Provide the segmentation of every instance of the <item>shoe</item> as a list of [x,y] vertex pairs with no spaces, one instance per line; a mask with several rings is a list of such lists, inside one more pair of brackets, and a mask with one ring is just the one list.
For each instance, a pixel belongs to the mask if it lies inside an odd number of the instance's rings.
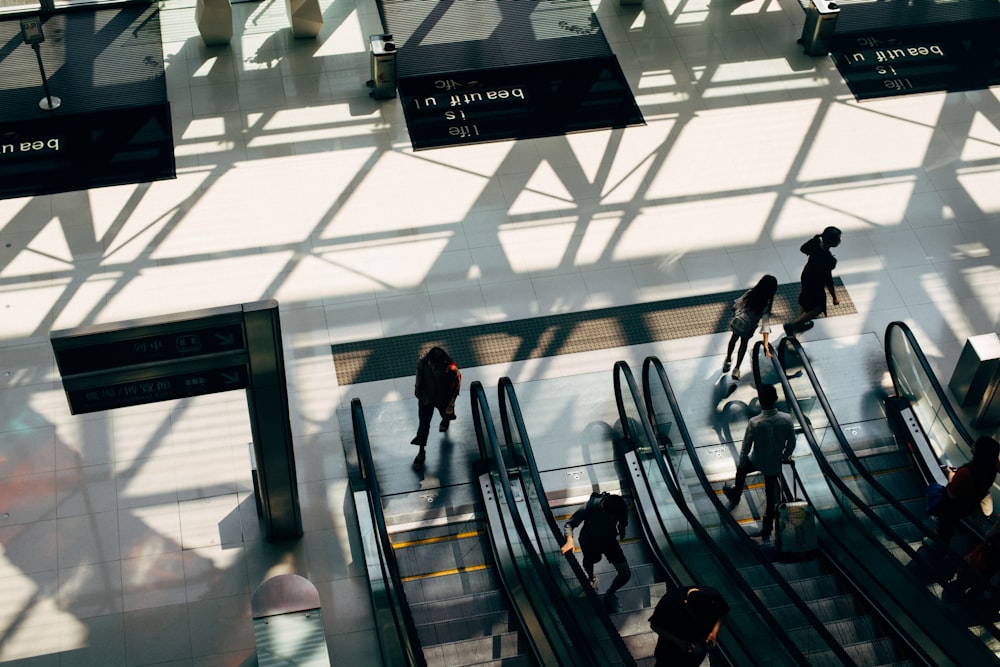
[[784,323],[783,328],[784,332],[787,337],[791,337],[795,335],[795,327],[788,323]]
[[737,495],[735,493],[736,489],[726,484],[723,488],[723,493],[728,501],[728,505],[727,509],[731,511],[733,509],[740,503],[740,496],[743,494]]
[[802,332],[807,331],[813,328],[814,326],[814,322],[810,320],[805,322],[801,325],[800,330]]
[[766,532],[762,530],[754,531],[749,533],[749,536],[753,538],[759,538],[763,542],[770,542],[772,538],[770,531]]
[[421,443],[420,443],[418,438],[416,436],[415,438],[411,440],[410,444],[413,445],[417,446],[421,446]]
[[616,613],[620,611],[620,605],[617,598],[616,594],[606,594],[603,599],[604,605],[608,613]]
[[423,470],[425,461],[425,451],[421,450],[414,459],[412,465],[413,469],[419,472]]
[[726,373],[730,371],[731,367],[731,362],[728,358],[724,363],[723,368],[723,373]]
[[445,432],[449,429],[450,421],[446,419],[442,419],[442,420],[439,426],[439,432]]
[[735,368],[732,372],[732,378],[734,381],[738,381],[740,379],[741,373],[739,368]]

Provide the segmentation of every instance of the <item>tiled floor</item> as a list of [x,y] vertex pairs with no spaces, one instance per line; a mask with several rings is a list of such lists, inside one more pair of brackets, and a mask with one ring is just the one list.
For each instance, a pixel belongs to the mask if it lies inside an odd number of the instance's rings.
[[[177,180],[0,202],[0,281],[3,309],[0,403],[0,660],[21,665],[254,665],[249,595],[267,576],[295,571],[319,587],[330,645],[344,664],[373,664],[378,658],[349,495],[336,411],[356,395],[369,404],[409,398],[411,377],[339,388],[329,350],[336,343],[738,289],[769,271],[783,283],[796,280],[803,260],[797,246],[830,223],[845,230],[838,269],[859,313],[820,321],[805,339],[880,335],[891,319],[910,322],[944,378],[949,376],[966,337],[995,331],[1000,313],[1000,97],[997,90],[854,103],[829,59],[805,57],[795,43],[804,18],[795,0],[646,0],[642,8],[596,2],[599,17],[649,123],[644,128],[413,153],[397,102],[369,99],[367,36],[381,31],[372,0],[322,0],[325,25],[318,40],[292,40],[281,2],[235,4],[236,31],[230,48],[204,48],[195,27],[193,3],[167,1],[162,16],[178,165]],[[251,438],[242,395],[229,394],[71,417],[48,343],[49,330],[267,299],[281,302],[305,536],[293,544],[261,541],[250,492],[246,444]],[[465,368],[466,381],[534,380],[608,369],[618,357],[638,362],[651,349],[673,360],[722,355],[724,333],[647,346],[528,360],[509,367]]]

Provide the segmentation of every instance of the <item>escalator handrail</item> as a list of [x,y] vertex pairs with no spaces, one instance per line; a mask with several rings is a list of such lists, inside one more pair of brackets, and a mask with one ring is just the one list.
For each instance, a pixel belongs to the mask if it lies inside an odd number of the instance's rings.
[[[818,635],[845,664],[854,664],[824,624],[768,559],[764,558],[757,546],[715,494],[701,464],[671,384],[661,361],[656,356],[649,356],[643,362],[643,385],[645,416],[647,422],[652,422],[655,411],[652,401],[651,370],[655,370],[671,409],[678,430],[696,475],[722,520],[748,553],[752,553],[755,559],[808,622],[815,628]],[[782,644],[798,660],[805,662],[805,658],[782,624],[774,618],[768,607],[761,602],[757,594],[711,537],[686,505],[682,498],[685,514],[692,526],[696,526],[705,533],[703,539],[711,543],[718,558],[727,572],[740,586],[742,592]],[[657,449],[655,454],[661,467],[674,465]]]
[[[891,338],[893,330],[898,330],[904,337],[931,386],[944,411],[958,435],[970,450],[974,439],[955,409],[922,350],[912,331],[906,323],[899,321],[894,321],[887,326],[884,341],[885,353],[887,366],[897,396],[902,396],[896,373],[896,367],[892,360],[892,351]],[[937,481],[930,470],[923,467],[927,460],[939,460],[934,451],[921,451],[918,460],[927,482]],[[966,529],[978,540],[985,540],[985,533],[982,526],[967,518],[961,520]],[[922,432],[927,433],[914,410],[913,415]],[[922,449],[927,443],[915,443]]]
[[[484,388],[477,379],[470,387],[473,421],[480,454],[480,465],[488,470],[492,479],[498,481],[505,503],[496,503],[504,523],[503,543],[507,545],[510,553],[510,538],[507,533],[507,527],[512,525],[531,563],[531,572],[525,574],[515,562],[514,570],[518,572],[521,588],[532,591],[531,600],[526,601],[530,608],[526,609],[511,595],[512,606],[535,656],[542,665],[554,661],[560,665],[591,665],[592,656],[586,649],[586,640],[571,623],[566,624],[567,613],[564,608],[565,602],[560,596],[553,594],[553,585],[547,576],[539,576],[542,571],[541,559],[533,548],[517,509],[499,446]],[[513,585],[503,575],[504,568],[498,568],[505,589],[509,592]],[[499,544],[497,533],[491,528],[490,532],[495,544]],[[496,557],[505,558],[509,556],[498,552]]]
[[[779,343],[777,355],[780,365],[785,368],[784,360],[789,350],[796,355],[813,388],[833,433],[843,453],[849,460],[853,469],[889,504],[904,518],[920,531],[921,536],[943,545],[936,532],[908,508],[876,478],[860,460],[849,443],[821,385],[802,344],[794,337],[784,337]],[[934,560],[915,549],[893,529],[889,534],[895,542],[935,580],[946,585],[952,571],[960,570],[984,589],[1000,594],[999,589],[961,558],[943,551]],[[938,561],[943,554],[950,562],[946,572]],[[1000,632],[992,623],[988,624],[994,635],[1000,637]]]
[[[516,463],[518,454],[523,459],[525,468],[533,486],[539,494],[541,499],[545,498],[544,488],[524,421],[515,389],[510,378],[505,376],[500,379],[498,386],[501,420],[507,447],[514,449],[520,441],[520,448],[513,454]],[[582,613],[596,616],[600,621],[606,636],[621,658],[624,665],[635,665],[634,660],[576,557],[572,552],[566,552],[563,557],[575,575],[582,590],[591,603],[592,609],[586,609]],[[536,531],[544,528],[549,530],[557,543],[561,546],[567,541],[565,535],[560,528],[547,502],[540,502],[541,510],[545,518],[545,527],[535,526]],[[560,572],[548,570],[551,577],[563,576]],[[512,466],[504,459],[501,465],[506,469]],[[542,558],[543,562],[548,566],[548,559]],[[536,513],[531,512],[532,521]],[[518,437],[513,438],[515,429]]]
[[966,445],[971,445],[975,438],[970,433],[962,421],[936,376],[911,329],[904,321],[893,321],[887,326],[884,338],[884,348],[887,367],[897,395],[901,395],[900,389],[892,357],[891,335],[894,329],[898,329],[907,341],[911,350],[915,353],[917,360],[934,390],[937,397],[949,418],[964,441]]
[[[675,504],[682,513],[702,546],[711,554],[728,579],[734,583],[747,603],[755,610],[788,654],[789,658],[799,664],[807,664],[808,660],[792,639],[786,629],[773,615],[771,610],[733,564],[725,552],[711,536],[691,510],[677,486],[671,463],[670,470],[660,449],[643,402],[638,400],[638,391],[633,374],[626,361],[618,361],[615,365],[615,396],[626,441],[635,442],[636,438],[629,434],[629,424],[624,411],[624,399],[620,378],[624,379],[640,418],[645,437],[650,444],[657,467],[663,476]],[[835,653],[839,648],[838,658],[843,658],[845,666],[854,664],[808,607],[776,571],[772,564],[767,563],[776,578],[776,583],[801,613],[810,621],[821,625],[818,633]],[[692,441],[685,426],[678,425],[686,446]],[[740,646],[745,654],[754,655],[750,647]],[[681,420],[678,411],[674,416]],[[661,526],[661,530],[666,534],[666,529]]]
[[[407,600],[398,565],[385,522],[380,490],[371,453],[368,432],[360,399],[354,398],[351,402],[351,417],[361,479],[364,483],[370,517],[376,533],[376,544],[379,555],[382,574],[388,581],[387,591],[392,599],[390,609],[394,631],[394,642],[399,648],[394,653],[402,656],[409,667],[426,667],[426,661],[411,610]],[[385,638],[380,635],[380,642]]]
[[[828,485],[834,486],[842,497],[847,498],[853,506],[861,511],[884,532],[890,535],[895,534],[882,519],[848,487],[832,468],[817,443],[811,424],[802,411],[776,354],[772,353],[770,360],[773,370],[779,379],[788,408],[800,426],[807,443]],[[936,641],[942,637],[937,634],[934,639],[925,631],[916,633],[905,630],[897,621],[895,616],[886,611],[882,595],[873,595],[871,589],[856,584],[850,576],[846,576],[856,595],[867,601],[868,606],[882,618],[888,626],[894,628],[896,637],[907,644],[913,652],[928,664],[936,664],[936,660],[930,656],[934,650],[943,651],[945,646],[957,651],[959,647],[954,642]],[[838,503],[842,514],[882,555],[885,563],[898,571],[900,562],[889,554],[887,548],[862,526],[856,515]],[[761,382],[760,363],[763,341],[757,341],[753,349],[754,379],[759,387]],[[901,608],[908,612],[910,621],[917,621],[923,626],[923,615],[915,608],[900,603]],[[913,584],[910,590],[921,596],[930,596],[927,592]],[[965,642],[970,649],[982,648],[984,644]],[[822,513],[816,513],[817,523],[825,523]],[[804,499],[811,503],[804,488],[802,492]],[[871,567],[872,561],[866,558],[866,570]],[[932,647],[927,647],[926,639],[931,639]],[[857,560],[859,554],[849,553]],[[786,483],[782,475],[781,483],[784,487]]]

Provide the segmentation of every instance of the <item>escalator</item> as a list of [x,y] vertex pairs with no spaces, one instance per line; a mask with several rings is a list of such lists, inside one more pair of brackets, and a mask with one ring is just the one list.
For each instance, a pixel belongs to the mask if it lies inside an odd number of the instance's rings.
[[816,510],[819,548],[815,562],[823,575],[836,577],[840,589],[849,592],[855,611],[850,624],[858,630],[860,640],[856,645],[868,665],[907,660],[915,663],[968,665],[993,660],[992,654],[968,634],[936,603],[937,599],[926,586],[914,582],[914,571],[919,564],[912,560],[912,551],[906,541],[898,536],[888,521],[843,481],[826,456],[829,442],[837,442],[836,431],[826,419],[814,419],[822,402],[818,392],[812,391],[800,399],[793,386],[802,388],[801,374],[783,369],[776,354],[769,358],[761,357],[762,346],[759,342],[753,352],[755,383],[771,382],[782,386],[787,408],[797,421],[809,450],[798,448],[794,459],[804,485],[800,495]]
[[[910,417],[908,425],[894,424],[898,438],[905,441],[920,472],[923,485],[932,481],[944,483],[946,479],[942,471],[943,466],[959,467],[971,459],[971,445],[975,438],[965,426],[952,405],[912,332],[904,322],[893,322],[887,327],[884,343],[886,362],[896,395],[895,399],[904,405],[903,411]],[[985,515],[977,513],[963,522],[968,540],[965,544],[960,544],[959,551],[965,553],[970,544],[981,540],[989,526]],[[991,492],[993,508],[1000,508],[1000,481],[996,481]]]
[[[595,652],[612,656],[617,652],[625,663],[636,661],[646,664],[652,659],[656,638],[647,622],[653,608],[668,586],[676,583],[657,561],[643,538],[631,504],[627,533],[620,543],[633,576],[617,595],[620,608],[609,615],[600,596],[587,579],[579,560],[580,552],[560,554],[565,538],[562,527],[575,511],[587,502],[592,492],[610,492],[630,497],[621,479],[628,475],[615,462],[613,441],[621,435],[605,421],[593,420],[584,427],[584,437],[560,424],[547,429],[548,424],[536,423],[534,431],[546,433],[546,437],[535,447],[530,439],[518,396],[509,378],[502,378],[499,384],[501,425],[504,437],[503,456],[513,484],[520,490],[525,524],[540,553],[545,554],[551,579],[557,582],[581,626],[591,637]],[[592,440],[586,463],[555,459],[550,455],[559,449],[558,437],[574,432],[573,438]],[[605,590],[616,574],[614,567],[603,558],[595,567],[601,591]],[[607,396],[606,374],[601,373],[598,378],[577,378],[573,388],[592,385]],[[535,394],[530,404],[537,408],[539,403],[558,404],[552,397]],[[565,413],[557,410],[555,414],[543,411],[545,421],[567,419]],[[540,469],[535,450],[551,463],[547,469]],[[589,404],[586,398],[574,400],[574,405]],[[592,418],[600,412],[588,410],[588,417]]]
[[358,473],[351,477],[351,488],[362,540],[364,556],[383,665],[405,665],[411,667],[423,667],[427,665],[420,639],[406,596],[399,567],[384,519],[381,493],[374,470],[361,400],[353,399],[351,403],[351,418],[358,459]]
[[560,604],[539,572],[540,564],[513,509],[510,489],[494,455],[496,439],[481,386],[474,382],[470,391],[480,455],[468,476],[469,482],[439,489],[433,500],[436,511],[426,512],[427,493],[404,498],[381,496],[360,400],[351,401],[352,421],[358,464],[351,481],[360,525],[383,665],[598,665],[584,649],[584,637],[563,621]]
[[[721,525],[716,519],[712,527],[704,526],[691,497],[685,497],[670,462],[663,452],[690,443],[690,437],[678,410],[665,374],[661,372],[662,386],[670,399],[670,418],[651,423],[630,369],[624,361],[615,364],[615,394],[624,436],[620,443],[620,450],[629,472],[629,482],[646,539],[663,568],[672,574],[672,585],[708,584],[724,593],[730,606],[720,637],[721,656],[734,665],[756,664],[765,665],[800,664],[823,665],[850,665],[854,663],[790,586],[778,577],[770,563],[760,558],[737,525]],[[675,444],[669,437],[669,425],[676,425],[672,435],[683,442]]]
[[516,393],[509,378],[503,377],[499,383],[500,418],[504,439],[496,454],[501,461],[500,469],[505,471],[519,515],[544,569],[539,574],[553,584],[560,601],[586,639],[589,651],[601,665],[634,666],[635,660],[613,624],[575,556],[571,552],[561,553],[566,540],[551,511],[527,434]]
[[[884,418],[850,426],[845,434],[802,345],[792,337],[780,342],[778,358],[797,399],[799,407],[817,435],[818,447],[833,473],[860,502],[840,504],[854,515],[888,555],[895,559],[913,586],[923,589],[953,623],[951,630],[935,624],[929,629],[942,635],[938,642],[949,641],[950,633],[965,629],[995,654],[1000,650],[1000,632],[996,625],[996,611],[955,591],[950,582],[952,575],[959,570],[982,591],[990,591],[995,599],[999,591],[960,559],[956,552],[950,552],[939,543],[924,510],[924,489],[929,478],[927,470],[939,470],[936,455],[930,453],[926,439],[923,446],[899,447]],[[887,345],[887,355],[904,353],[911,359],[923,356],[905,325],[891,325],[886,339],[900,336],[895,345]],[[902,386],[933,390],[932,381],[908,382]],[[927,364],[891,364],[890,368],[922,369],[927,374]],[[940,415],[946,412],[939,407],[948,399],[939,396],[934,412]],[[908,391],[918,405],[922,400]]]

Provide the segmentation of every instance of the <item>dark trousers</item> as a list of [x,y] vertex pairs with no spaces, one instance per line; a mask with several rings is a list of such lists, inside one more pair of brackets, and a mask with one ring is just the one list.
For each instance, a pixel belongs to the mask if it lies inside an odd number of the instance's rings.
[[[764,475],[765,489],[765,511],[761,533],[762,536],[771,536],[776,516],[776,507],[780,498],[779,475]],[[737,498],[744,490],[747,475],[758,470],[749,460],[745,465],[738,467],[734,487],[734,494]]]
[[583,568],[588,577],[593,577],[595,564],[605,556],[616,569],[616,576],[605,593],[611,597],[631,579],[631,571],[620,545],[617,541],[613,541],[600,550],[594,550],[587,545],[581,544],[581,549],[583,556]]
[[[419,446],[425,446],[429,435],[431,421],[436,407],[432,404],[425,404],[421,402],[418,408],[418,417],[419,421],[417,433],[415,438]],[[448,407],[437,408],[442,418],[445,419],[448,413]]]

